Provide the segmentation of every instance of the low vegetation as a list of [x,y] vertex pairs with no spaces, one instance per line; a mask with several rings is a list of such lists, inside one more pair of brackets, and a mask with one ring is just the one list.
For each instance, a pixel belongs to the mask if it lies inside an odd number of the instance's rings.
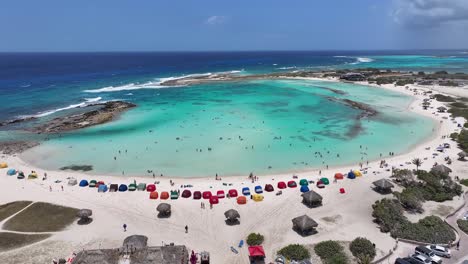
[[463,151],[468,152],[468,130],[463,129],[460,133],[453,133],[449,136],[458,143],[458,145]]
[[307,248],[302,245],[298,244],[291,244],[279,250],[278,253],[279,254],[285,257],[286,259],[291,260],[299,261],[303,260],[308,259],[310,258],[310,254]]
[[27,206],[33,202],[29,201],[16,201],[14,202],[9,203],[1,205],[0,206],[0,221],[2,221],[9,217],[13,215]]
[[38,242],[47,238],[50,237],[50,234],[21,234],[5,232],[0,232],[0,251],[4,251],[13,249],[21,247]]
[[3,225],[3,229],[12,231],[27,232],[52,232],[61,231],[76,220],[77,209],[42,202],[38,202],[33,204],[9,220]]
[[457,222],[458,226],[461,230],[467,234],[468,234],[468,220],[458,219]]
[[369,263],[375,258],[376,254],[376,250],[374,245],[371,241],[367,239],[362,237],[358,237],[351,242],[349,248],[354,257],[356,257],[359,263]]
[[319,243],[315,245],[314,249],[315,253],[319,256],[324,264],[344,264],[348,263],[348,259],[345,253],[344,252],[344,248],[337,241],[327,240],[329,241],[324,241]]
[[246,241],[249,246],[261,245],[262,244],[264,240],[264,236],[258,233],[252,233],[250,234],[249,234]]
[[412,240],[429,243],[447,243],[450,241],[454,241],[456,237],[450,226],[437,216],[428,216],[415,223],[410,222],[403,214],[403,206],[395,199],[383,199],[374,203],[372,216],[375,218],[375,222],[379,224],[381,232],[390,232],[392,237]]
[[460,181],[460,185],[461,184],[468,187],[468,179],[461,179]]

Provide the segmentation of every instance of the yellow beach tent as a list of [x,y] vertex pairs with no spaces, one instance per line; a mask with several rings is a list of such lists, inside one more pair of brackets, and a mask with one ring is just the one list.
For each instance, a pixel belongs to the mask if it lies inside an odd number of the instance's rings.
[[7,168],[8,166],[8,164],[4,162],[3,162],[1,163],[0,164],[0,168]]
[[262,201],[263,201],[264,197],[263,195],[257,194],[253,194],[253,200],[257,202]]
[[36,179],[38,176],[36,172],[32,172],[32,173],[28,175],[28,179]]
[[361,177],[362,175],[362,174],[359,170],[355,170],[353,171],[356,177]]

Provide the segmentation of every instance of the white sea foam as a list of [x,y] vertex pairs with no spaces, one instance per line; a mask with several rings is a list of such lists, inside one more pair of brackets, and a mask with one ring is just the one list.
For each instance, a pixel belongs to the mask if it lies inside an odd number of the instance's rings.
[[33,117],[38,118],[47,116],[61,111],[68,110],[76,108],[84,107],[100,101],[103,98],[99,97],[95,97],[97,98],[84,98],[85,102],[83,102],[76,104],[72,104],[68,106],[60,108],[50,110],[38,113],[34,115],[22,116],[20,117],[22,118],[26,118]]
[[357,65],[355,64],[366,63],[373,62],[374,60],[370,58],[362,57],[357,57],[356,60],[357,61],[349,64]]
[[176,80],[188,78],[207,77],[215,77],[220,74],[233,74],[240,73],[244,70],[236,70],[223,72],[209,73],[192,74],[186,75],[169,77],[156,79],[155,81],[151,81],[144,83],[134,83],[126,84],[119,86],[110,86],[97,89],[88,90],[84,90],[84,92],[91,93],[115,92],[120,91],[126,91],[144,89],[157,89],[174,87],[176,86],[168,86],[160,85],[165,82]]
[[283,70],[294,69],[298,68],[295,66],[294,66],[291,66],[287,67],[280,67],[275,69]]

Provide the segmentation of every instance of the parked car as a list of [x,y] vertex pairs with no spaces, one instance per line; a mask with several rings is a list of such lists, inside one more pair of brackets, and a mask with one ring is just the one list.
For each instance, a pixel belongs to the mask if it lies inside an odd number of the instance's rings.
[[425,246],[430,249],[438,256],[449,258],[451,257],[451,253],[450,249],[446,248],[442,246],[436,245],[427,245],[429,246]]
[[414,264],[430,264],[432,263],[431,259],[427,257],[420,254],[414,254],[411,256],[411,260],[410,262]]
[[412,264],[410,260],[410,258],[398,258],[396,259],[394,264]]
[[420,254],[430,259],[432,263],[439,264],[443,261],[442,260],[439,256],[438,257],[432,249],[422,246],[417,246],[415,249],[415,253]]

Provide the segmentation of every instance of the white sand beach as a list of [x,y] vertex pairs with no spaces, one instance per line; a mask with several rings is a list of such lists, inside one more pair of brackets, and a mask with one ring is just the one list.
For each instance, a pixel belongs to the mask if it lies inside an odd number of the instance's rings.
[[[409,88],[384,85],[379,87],[411,95],[414,99],[408,110],[431,118],[438,124],[432,138],[422,144],[415,146],[407,153],[390,157],[383,157],[390,166],[379,168],[380,160],[369,162],[364,175],[353,180],[345,179],[333,184],[333,177],[336,172],[346,173],[352,169],[359,169],[359,164],[321,171],[321,176],[331,179],[325,189],[311,188],[323,196],[323,206],[311,209],[303,205],[299,188],[283,190],[282,195],[276,196],[276,182],[293,180],[292,174],[261,176],[257,182],[251,183],[247,176],[225,177],[218,181],[213,178],[192,178],[140,177],[90,176],[85,173],[62,171],[46,171],[29,165],[16,156],[0,155],[0,162],[7,162],[10,167],[28,173],[33,170],[38,172],[40,178],[33,180],[18,180],[14,177],[5,176],[7,169],[0,169],[0,185],[4,187],[0,193],[0,204],[18,200],[43,201],[78,208],[90,208],[93,212],[93,223],[83,226],[75,224],[43,241],[22,248],[0,253],[0,263],[50,263],[51,258],[66,257],[83,249],[118,247],[126,236],[137,234],[148,236],[150,245],[158,246],[167,243],[181,244],[196,252],[210,251],[212,263],[249,263],[247,247],[239,249],[239,254],[231,253],[230,246],[236,247],[251,231],[265,235],[266,264],[274,259],[277,250],[291,243],[312,244],[328,239],[349,241],[359,236],[365,236],[376,244],[379,258],[395,246],[395,241],[389,234],[380,232],[371,215],[373,202],[385,197],[371,189],[373,181],[391,176],[390,167],[416,169],[411,161],[414,157],[423,159],[422,169],[430,170],[434,163],[444,164],[444,157],[450,157],[453,162],[449,167],[453,170],[452,176],[467,177],[468,164],[457,160],[458,147],[448,137],[452,132],[461,131],[457,125],[466,122],[461,118],[451,119],[448,113],[437,113],[437,108],[444,104],[431,99],[431,107],[427,110],[422,109],[423,99],[428,98],[422,92],[434,88],[409,85]],[[157,191],[183,190],[180,185],[192,185],[191,191],[212,191],[236,189],[239,193],[243,186],[252,188],[257,185],[273,184],[275,191],[263,193],[265,201],[257,202],[249,199],[246,205],[238,205],[235,199],[224,198],[210,210],[208,200],[180,199],[163,201],[172,205],[172,216],[166,219],[158,219],[156,209],[161,200],[150,200],[148,191],[116,193],[98,193],[96,188],[67,186],[68,177],[87,180],[96,179],[106,183],[157,182]],[[318,233],[304,238],[293,231],[291,219],[306,213],[318,223]],[[444,216],[463,202],[457,199],[443,203],[447,210],[439,210],[440,204],[427,201],[424,205],[426,214],[408,216],[414,221],[430,213]],[[224,211],[235,208],[240,214],[240,225],[229,226],[225,223]],[[316,181],[320,178],[317,169],[297,174],[298,180],[303,178]],[[468,95],[463,88],[446,88],[449,95]],[[435,149],[443,143],[450,143],[451,147],[434,157]],[[129,229],[125,233],[121,226],[125,223]],[[340,194],[339,188],[345,188],[346,194]],[[201,202],[207,204],[206,209],[201,209]],[[48,175],[47,180],[41,180],[44,173]],[[396,258],[403,250],[391,257]],[[188,225],[188,234],[183,228]],[[415,87],[419,92],[412,92]],[[172,187],[170,181],[176,183]]]

